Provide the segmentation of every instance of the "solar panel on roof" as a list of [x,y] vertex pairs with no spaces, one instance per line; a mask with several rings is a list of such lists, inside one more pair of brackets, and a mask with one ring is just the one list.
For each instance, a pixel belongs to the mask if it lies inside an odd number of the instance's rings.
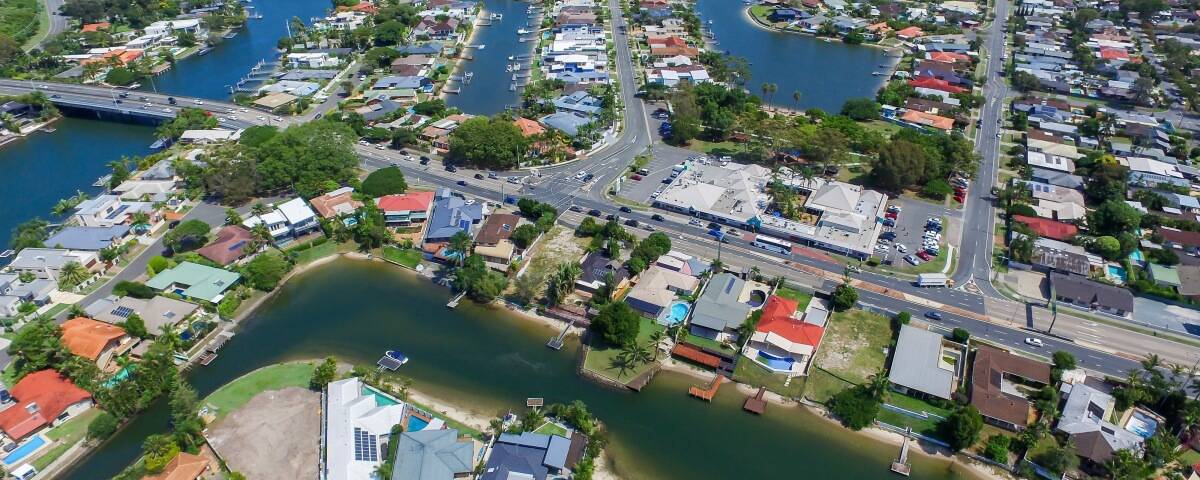
[[131,308],[124,306],[120,306],[116,308],[110,313],[116,316],[123,318],[130,318],[128,317],[135,312]]
[[239,241],[228,247],[228,251],[234,251],[239,249],[243,247],[247,242],[248,241],[243,240]]
[[379,455],[377,441],[377,436],[371,435],[366,431],[356,427],[353,432],[355,461],[370,461],[375,462],[379,460]]

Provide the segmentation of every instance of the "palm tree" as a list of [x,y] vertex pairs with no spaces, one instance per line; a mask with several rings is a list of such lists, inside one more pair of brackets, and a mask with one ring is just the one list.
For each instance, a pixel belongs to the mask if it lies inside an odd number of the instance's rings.
[[232,208],[227,208],[225,212],[225,221],[226,225],[236,225],[240,224],[244,221],[241,216],[237,211]]
[[800,110],[800,102],[802,97],[802,93],[798,90],[797,90],[792,93],[792,98],[795,104],[796,110],[798,113]]
[[638,364],[645,364],[656,359],[657,348],[651,346],[653,345],[648,343],[646,344],[634,344],[632,352],[633,358]]
[[[256,240],[259,246],[272,245],[274,244],[273,240],[274,240],[273,236],[265,223],[257,223],[251,230],[252,240]],[[257,251],[258,249],[252,250]]]
[[145,212],[134,212],[131,217],[131,226],[136,231],[146,231],[150,224],[150,216]]
[[72,261],[62,266],[59,271],[58,283],[60,288],[67,289],[75,287],[87,279],[89,275],[88,271],[78,262]]
[[466,257],[469,255],[472,244],[472,240],[469,234],[460,230],[453,235],[449,241],[449,246],[452,251],[458,254],[457,262],[460,266]]
[[890,381],[886,373],[881,370],[869,378],[867,384],[865,384],[866,391],[874,398],[882,400],[885,399],[890,387]]
[[270,207],[269,207],[260,201],[255,203],[250,210],[253,215],[259,216],[264,215],[270,212]]
[[634,367],[630,358],[622,352],[622,353],[615,356],[610,360],[610,368],[618,369],[618,377],[623,377]]
[[662,330],[656,330],[650,335],[649,340],[653,348],[653,356],[652,360],[656,362],[660,352],[660,347],[666,338],[666,333]]
[[1148,372],[1152,372],[1156,370],[1161,364],[1161,359],[1158,354],[1152,353],[1140,363],[1144,370]]

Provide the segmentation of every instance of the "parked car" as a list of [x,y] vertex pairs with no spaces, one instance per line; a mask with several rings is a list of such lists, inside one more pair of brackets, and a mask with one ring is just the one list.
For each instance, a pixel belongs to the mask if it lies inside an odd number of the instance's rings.
[[925,261],[930,261],[933,257],[924,251],[919,251],[916,255],[920,258]]
[[176,99],[173,97],[168,97],[167,102],[172,105],[176,105],[177,103]]
[[422,165],[427,165],[431,162],[430,161],[428,158],[424,157],[423,156],[419,163]]
[[480,179],[480,180],[484,179],[484,175],[480,173],[476,173],[474,176],[475,179]]
[[487,177],[490,179],[498,179],[498,175],[494,172],[488,172]]
[[638,227],[640,223],[635,219],[629,219],[624,222],[625,225],[633,227]]
[[883,225],[887,227],[894,227],[896,223],[894,219],[888,218],[883,221]]
[[630,176],[631,180],[638,181],[642,180],[644,176],[637,174]]
[[1024,343],[1031,346],[1040,348],[1045,346],[1041,339],[1030,337],[1024,338]]
[[665,219],[662,215],[658,214],[655,214],[651,216],[652,220],[661,222],[665,220]]
[[899,252],[903,253],[907,252],[907,248],[905,245],[901,244],[896,244],[895,247]]
[[632,212],[631,208],[626,206],[623,206],[619,208],[619,211],[626,213],[628,213]]
[[581,212],[582,210],[582,208],[576,205],[571,205],[568,210],[572,211],[573,212]]
[[696,226],[701,226],[702,222],[698,219],[694,219],[694,218],[689,221],[689,225]]
[[902,207],[896,204],[892,204],[887,207],[887,211],[890,212],[894,212],[898,213],[902,211]]
[[883,240],[887,240],[890,241],[895,239],[897,235],[895,232],[888,231],[890,232],[885,232],[881,234],[879,238]]
[[592,209],[588,211],[588,215],[594,216],[595,217],[599,217],[602,213],[600,210],[596,209]]
[[889,219],[893,219],[893,220],[898,218],[898,214],[895,212],[888,212],[886,213],[885,214],[885,218]]
[[453,165],[444,165],[444,170],[448,172],[453,173],[457,171],[457,167]]
[[920,263],[915,255],[908,255],[904,257],[905,261],[906,261],[912,265],[916,266]]

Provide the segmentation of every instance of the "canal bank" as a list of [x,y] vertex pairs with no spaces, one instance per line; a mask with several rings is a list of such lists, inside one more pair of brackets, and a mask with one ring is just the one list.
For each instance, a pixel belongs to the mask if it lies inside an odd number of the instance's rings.
[[[534,4],[516,0],[484,0],[478,23],[475,27],[467,49],[472,59],[460,61],[456,75],[474,74],[469,83],[462,85],[459,93],[446,94],[447,104],[473,115],[493,115],[504,111],[507,106],[514,106],[519,102],[520,94],[519,90],[509,90],[516,73],[506,68],[515,61],[508,59],[530,54],[537,41],[520,42],[519,29],[536,29],[540,26],[530,21],[526,9]],[[499,19],[492,19],[493,14],[502,15]],[[529,59],[521,64],[528,66]]]
[[[844,102],[850,98],[873,97],[885,78],[871,74],[895,63],[896,59],[888,56],[884,49],[831,41],[827,42],[812,36],[787,33],[762,27],[753,20],[747,11],[747,6],[736,0],[698,0],[694,7],[706,28],[712,32],[717,44],[711,47],[715,50],[744,58],[748,61],[751,77],[745,86],[752,94],[763,95],[761,89],[762,83],[774,83],[778,88],[771,97],[765,99],[769,104],[801,111],[815,107],[833,113],[839,112]],[[798,103],[793,98],[793,92],[800,92],[801,97]]]
[[[272,363],[332,355],[357,363],[371,363],[385,349],[399,349],[412,359],[400,372],[413,378],[421,390],[434,397],[449,400],[460,408],[490,416],[522,403],[526,397],[545,397],[548,403],[582,399],[608,427],[612,467],[620,478],[740,478],[793,476],[802,471],[818,478],[888,478],[887,465],[896,454],[896,446],[864,441],[862,436],[831,426],[805,409],[773,407],[762,418],[741,412],[742,395],[732,388],[719,393],[711,404],[687,398],[686,390],[696,379],[676,372],[663,372],[640,394],[600,387],[575,375],[578,341],[572,338],[560,352],[546,348],[543,342],[556,331],[541,323],[527,321],[504,310],[464,304],[454,311],[444,308],[449,292],[414,274],[377,262],[339,260],[300,274],[244,321],[237,336],[225,346],[218,361],[189,373],[188,378],[202,396],[252,370]],[[169,415],[164,402],[158,402],[64,478],[75,479],[108,478],[137,457],[143,438],[166,429]],[[912,459],[919,478],[943,479],[972,478],[963,465],[923,457]]]

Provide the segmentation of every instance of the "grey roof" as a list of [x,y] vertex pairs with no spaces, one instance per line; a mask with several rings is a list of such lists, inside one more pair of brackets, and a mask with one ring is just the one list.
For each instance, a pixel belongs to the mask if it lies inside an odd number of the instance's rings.
[[1077,302],[1087,304],[1095,304],[1106,308],[1128,312],[1132,312],[1134,307],[1134,300],[1131,292],[1122,288],[1093,281],[1081,276],[1051,273],[1050,278],[1056,296],[1072,299]]
[[474,453],[472,443],[458,441],[458,431],[454,429],[442,429],[438,430],[424,430],[413,432],[404,432],[399,439],[396,450],[396,455],[391,480],[451,480],[458,474],[468,473],[472,470]]
[[569,95],[565,95],[554,100],[554,105],[558,110],[563,111],[579,112],[588,115],[593,115],[599,112],[602,107],[602,100],[589,94],[584,91],[578,91]]
[[143,180],[172,180],[175,176],[175,169],[171,159],[164,159],[157,162],[141,174],[140,178]]
[[579,133],[579,129],[585,125],[592,122],[590,118],[571,112],[557,112],[543,117],[539,120],[543,125],[560,131],[569,136],[574,137]]
[[331,80],[336,76],[338,72],[333,70],[294,69],[282,74],[278,78],[278,80],[286,80],[301,81],[315,79]]
[[600,251],[596,251],[587,255],[581,263],[581,272],[576,282],[588,284],[592,284],[596,282],[603,282],[606,273],[612,271],[614,275],[614,280],[618,282],[629,277],[629,271],[619,261],[615,261],[609,258]]
[[[1107,448],[1097,448],[1093,444],[1080,449],[1081,455],[1102,462],[1110,456],[1112,451],[1134,448],[1142,442],[1142,438],[1134,433],[1119,427],[1106,420],[1105,416],[1115,408],[1113,397],[1082,382],[1072,384],[1063,384],[1062,389],[1068,396],[1056,429],[1071,435],[1099,434],[1100,438],[1090,438],[1094,440],[1101,440],[1107,444]],[[1077,443],[1077,447],[1083,447]]]
[[729,273],[722,273],[712,278],[695,304],[691,324],[719,331],[740,326],[745,320],[753,308],[749,305],[738,301],[745,284],[743,280]]
[[900,331],[888,379],[894,384],[945,399],[950,399],[954,386],[954,372],[940,367],[943,336],[920,328],[904,325]]
[[24,301],[28,301],[41,302],[47,299],[52,292],[56,290],[56,283],[48,279],[36,279],[28,283],[20,281],[18,274],[12,273],[0,273],[0,296],[16,297]]
[[26,270],[57,269],[70,262],[77,261],[77,257],[70,255],[70,251],[66,249],[40,248],[27,248],[18,252],[15,258],[9,263],[9,267],[15,270]]
[[1084,184],[1083,178],[1079,176],[1063,172],[1048,169],[1033,167],[1032,179],[1040,182],[1071,189],[1081,189]]
[[67,226],[48,238],[44,243],[47,247],[77,250],[97,251],[108,247],[116,240],[125,236],[131,228],[126,225],[116,225],[108,227]]
[[518,434],[501,434],[494,445],[492,453],[480,480],[501,480],[526,479],[545,480],[550,472],[564,469],[570,444],[569,440],[562,436],[525,432]]
[[428,43],[416,45],[409,45],[393,47],[402,54],[412,54],[435,55],[441,52],[443,45],[441,42],[428,42]]
[[432,240],[447,239],[453,236],[456,232],[463,231],[473,235],[476,226],[482,221],[484,214],[484,205],[479,202],[468,203],[463,199],[455,196],[447,195],[443,196],[439,194],[433,206],[431,217],[428,221],[428,230],[426,238]]
[[380,78],[371,88],[372,90],[389,89],[417,89],[421,88],[423,84],[429,81],[428,78],[416,76],[399,76],[391,75]]
[[98,299],[85,307],[85,312],[93,319],[113,324],[121,323],[127,320],[129,312],[136,313],[143,320],[148,332],[157,333],[163,325],[173,325],[186,318],[196,311],[199,307],[195,304],[157,295],[149,300],[130,297],[118,297],[110,295],[104,298]]

